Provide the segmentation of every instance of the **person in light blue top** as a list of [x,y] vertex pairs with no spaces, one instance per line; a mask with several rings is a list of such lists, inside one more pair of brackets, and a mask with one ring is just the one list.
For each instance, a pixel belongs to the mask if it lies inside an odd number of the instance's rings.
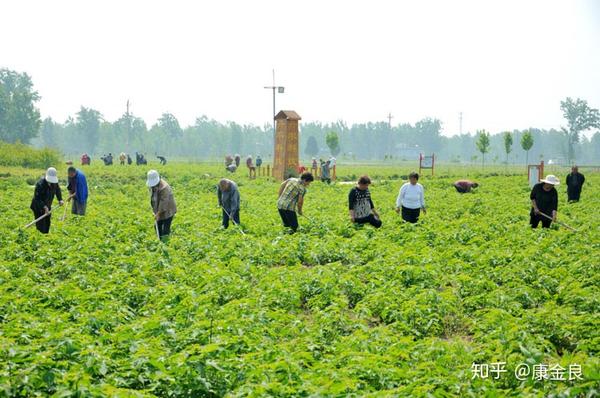
[[409,181],[401,186],[396,202],[396,212],[399,213],[401,212],[403,220],[412,223],[417,223],[421,209],[425,215],[426,211],[424,196],[424,189],[422,185],[418,183],[419,175],[415,171],[409,174]]

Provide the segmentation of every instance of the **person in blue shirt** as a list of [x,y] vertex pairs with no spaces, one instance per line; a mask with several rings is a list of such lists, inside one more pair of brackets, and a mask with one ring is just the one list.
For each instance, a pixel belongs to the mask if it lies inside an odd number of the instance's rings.
[[82,171],[77,169],[74,167],[68,167],[68,184],[67,188],[69,192],[69,196],[67,201],[73,200],[72,207],[72,214],[81,215],[81,216],[85,215],[88,196],[88,188],[86,178]]

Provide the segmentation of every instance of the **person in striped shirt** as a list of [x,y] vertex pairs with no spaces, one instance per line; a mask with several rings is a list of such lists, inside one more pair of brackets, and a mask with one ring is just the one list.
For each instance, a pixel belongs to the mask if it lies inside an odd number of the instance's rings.
[[305,172],[298,178],[290,178],[282,183],[279,190],[279,196],[277,204],[278,210],[284,226],[291,229],[293,234],[296,231],[298,227],[297,213],[301,215],[304,201],[304,195],[306,194],[307,188],[314,179],[313,175],[309,172]]

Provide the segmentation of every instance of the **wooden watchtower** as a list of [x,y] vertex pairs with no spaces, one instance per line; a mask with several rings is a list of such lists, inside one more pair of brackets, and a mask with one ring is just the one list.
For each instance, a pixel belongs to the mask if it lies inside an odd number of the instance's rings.
[[276,127],[274,155],[273,176],[279,180],[283,180],[291,176],[296,174],[299,164],[299,121],[302,118],[294,111],[280,111],[275,117]]

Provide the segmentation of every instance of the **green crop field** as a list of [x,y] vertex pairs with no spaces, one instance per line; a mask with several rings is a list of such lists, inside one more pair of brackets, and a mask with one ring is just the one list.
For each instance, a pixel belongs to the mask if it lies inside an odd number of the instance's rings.
[[[587,179],[580,203],[566,204],[565,169],[550,170],[559,176],[559,219],[579,230],[575,233],[561,227],[533,230],[528,226],[529,188],[523,168],[493,168],[440,166],[435,177],[423,176],[428,212],[417,225],[405,224],[392,208],[404,175],[412,171],[410,166],[341,165],[337,173],[341,180],[353,180],[365,172],[375,179],[370,191],[383,220],[383,228],[355,227],[348,222],[347,197],[351,185],[313,183],[309,188],[298,234],[285,234],[276,207],[278,183],[263,178],[248,180],[243,166],[234,177],[242,194],[241,219],[246,236],[233,227],[222,231],[214,187],[223,174],[221,165],[172,163],[166,166],[95,166],[84,168],[90,188],[87,216],[59,221],[62,210],[53,216],[49,236],[22,227],[33,219],[29,207],[35,182],[43,170],[0,167],[0,396],[104,397],[307,396],[490,397],[591,397],[600,395],[600,173],[583,170]],[[171,240],[165,245],[156,239],[145,180],[147,169],[156,167],[172,186],[179,210],[173,222]],[[459,195],[451,186],[453,180],[467,175],[482,183],[476,194]],[[58,170],[64,192],[65,168]]]

